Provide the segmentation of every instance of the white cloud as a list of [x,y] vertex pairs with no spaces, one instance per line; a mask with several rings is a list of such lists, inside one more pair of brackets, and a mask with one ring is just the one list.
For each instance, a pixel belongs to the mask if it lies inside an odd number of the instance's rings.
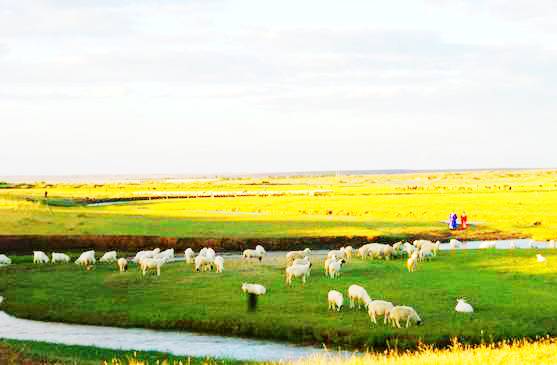
[[[341,5],[335,2],[179,1],[122,2],[118,1],[0,1],[0,122],[3,140],[0,153],[17,157],[0,161],[0,174],[43,173],[262,171],[277,170],[383,168],[421,168],[556,165],[549,138],[556,130],[553,124],[557,52],[550,24],[557,12],[549,1],[534,7],[520,1],[428,1],[424,6],[412,1],[395,1],[379,5],[355,0]],[[468,158],[447,159],[446,150],[468,151]]]

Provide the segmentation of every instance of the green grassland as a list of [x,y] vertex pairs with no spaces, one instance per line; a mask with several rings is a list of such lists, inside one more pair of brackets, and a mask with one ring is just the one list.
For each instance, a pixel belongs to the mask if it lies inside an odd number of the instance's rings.
[[[227,258],[224,273],[193,273],[191,266],[181,262],[163,266],[161,277],[148,276],[144,278],[135,270],[120,275],[112,265],[99,265],[91,272],[81,270],[76,264],[32,266],[30,257],[18,259],[17,264],[1,269],[0,294],[7,298],[1,307],[9,313],[24,318],[87,324],[164,329],[189,330],[228,335],[234,335],[353,348],[384,348],[390,346],[413,348],[420,342],[447,345],[454,336],[467,343],[557,334],[557,321],[554,289],[557,285],[557,266],[551,264],[557,260],[557,252],[544,251],[548,264],[537,264],[534,250],[473,250],[441,253],[435,260],[421,264],[415,273],[405,272],[403,260],[381,261],[363,261],[356,259],[346,266],[340,279],[333,280],[323,277],[321,259],[313,258],[315,263],[311,278],[304,288],[298,281],[290,288],[284,284],[284,259],[271,257],[261,264]],[[351,283],[365,286],[372,298],[380,298],[415,307],[424,321],[424,326],[396,329],[382,325],[372,325],[366,312],[344,309],[339,313],[327,312],[326,293],[333,288],[345,293]],[[241,295],[240,284],[247,281],[261,283],[269,289],[267,295],[261,298],[257,314],[246,313],[246,298]],[[456,314],[453,309],[457,297],[467,297],[478,311],[472,315]]]
[[[42,235],[130,235],[176,237],[229,237],[233,238],[365,236],[396,239],[423,236],[444,239],[451,237],[451,233],[442,222],[451,211],[468,213],[470,221],[480,223],[466,232],[453,233],[461,239],[484,238],[531,237],[538,239],[557,239],[557,171],[493,171],[480,172],[352,176],[299,177],[258,179],[221,179],[180,182],[149,181],[140,183],[83,185],[18,184],[0,190],[0,235],[37,234]],[[210,198],[144,200],[109,206],[86,206],[82,202],[100,199],[124,199],[153,194],[164,196],[174,193],[225,192],[263,193],[268,191],[279,192],[281,196],[243,196]],[[43,198],[45,189],[49,192],[48,206]],[[312,190],[323,192],[311,195]],[[307,193],[296,195],[300,190]]]

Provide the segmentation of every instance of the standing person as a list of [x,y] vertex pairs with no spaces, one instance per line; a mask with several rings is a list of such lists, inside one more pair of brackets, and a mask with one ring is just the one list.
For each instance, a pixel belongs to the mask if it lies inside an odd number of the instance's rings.
[[451,213],[450,220],[450,229],[452,230],[456,230],[457,228],[458,223],[457,222],[458,217],[456,213]]
[[460,218],[461,222],[461,228],[463,229],[467,229],[468,225],[466,212],[463,211]]

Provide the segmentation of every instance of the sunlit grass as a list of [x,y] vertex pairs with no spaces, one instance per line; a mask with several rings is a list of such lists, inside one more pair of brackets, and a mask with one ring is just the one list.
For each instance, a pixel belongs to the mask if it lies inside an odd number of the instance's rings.
[[[557,321],[554,315],[556,306],[553,287],[557,287],[557,276],[554,272],[557,250],[544,251],[550,270],[535,264],[535,250],[480,250],[476,251],[443,252],[435,261],[419,265],[417,272],[410,274],[405,270],[403,260],[361,262],[358,258],[346,266],[340,279],[333,281],[322,276],[321,259],[315,261],[315,268],[307,285],[303,289],[298,282],[290,289],[284,283],[284,258],[264,260],[262,264],[247,263],[236,259],[226,259],[224,274],[193,273],[191,267],[180,262],[163,266],[161,278],[142,278],[133,266],[130,272],[122,274],[116,272],[115,266],[99,265],[91,272],[80,270],[76,265],[32,266],[30,257],[17,260],[17,265],[1,269],[0,291],[6,299],[3,308],[8,312],[21,317],[53,321],[64,321],[87,324],[186,330],[274,339],[302,343],[342,345],[352,348],[384,348],[395,343],[401,348],[412,348],[419,342],[445,344],[454,336],[467,343],[515,338],[557,335]],[[344,309],[338,314],[327,312],[326,296],[331,288],[345,293],[350,285],[355,283],[367,287],[371,297],[386,299],[398,304],[415,306],[424,321],[423,326],[400,330],[381,325],[373,327],[366,312]],[[245,300],[240,291],[241,282],[260,282],[268,288],[268,294],[261,299],[257,314],[247,314]],[[454,309],[458,297],[466,297],[477,309],[472,316],[455,314]]]
[[[408,236],[426,234],[447,239],[451,234],[441,221],[446,220],[449,212],[467,211],[470,221],[480,223],[467,232],[454,233],[460,238],[497,237],[532,237],[536,239],[557,239],[557,171],[486,172],[412,174],[368,176],[209,180],[178,183],[154,182],[96,185],[41,185],[0,190],[0,230],[1,234],[116,234],[200,237],[289,237],[312,236]],[[71,199],[125,198],[146,192],[243,191],[264,191],[283,191],[285,196],[257,197],[209,198],[142,201],[119,205],[97,207],[73,206]],[[29,198],[42,200],[45,189],[49,191],[51,207],[26,204],[16,207],[14,199]],[[292,195],[288,193],[300,190],[326,190],[331,192],[325,196]]]
[[537,341],[526,341],[508,342],[496,344],[485,344],[478,346],[467,346],[454,342],[450,349],[436,349],[426,345],[416,352],[406,352],[368,353],[363,356],[354,356],[348,359],[334,356],[316,356],[289,363],[289,365],[404,365],[463,365],[478,364],[501,365],[548,364],[557,364],[557,342],[553,339],[547,338]]

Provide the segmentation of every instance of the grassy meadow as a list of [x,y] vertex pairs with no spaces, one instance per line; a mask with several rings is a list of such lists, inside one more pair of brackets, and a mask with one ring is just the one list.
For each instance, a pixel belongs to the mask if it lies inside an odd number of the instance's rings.
[[[144,278],[134,269],[127,273],[119,274],[113,265],[99,265],[91,272],[82,270],[74,264],[38,266],[31,264],[31,257],[18,258],[17,264],[1,269],[0,292],[6,299],[1,308],[9,313],[24,318],[87,324],[164,329],[190,330],[227,335],[236,335],[301,343],[324,344],[355,349],[414,348],[420,343],[447,345],[454,336],[464,343],[493,342],[501,339],[557,335],[557,324],[554,288],[557,284],[557,266],[550,264],[557,259],[557,252],[544,251],[548,264],[537,264],[534,250],[464,250],[455,252],[444,252],[433,261],[421,264],[415,274],[406,271],[402,260],[382,261],[363,261],[356,259],[345,267],[342,277],[336,280],[325,278],[321,268],[322,259],[313,257],[315,264],[310,280],[303,288],[299,281],[290,288],[284,284],[284,261],[283,257],[269,258],[261,264],[230,258],[226,260],[224,273],[193,273],[190,265],[180,262],[163,266],[161,278],[150,276]],[[346,293],[350,284],[359,284],[366,287],[371,297],[387,299],[397,304],[413,306],[421,315],[424,325],[407,329],[395,329],[382,324],[372,325],[366,312],[345,308],[339,313],[327,312],[326,296],[330,288]],[[258,312],[252,315],[246,311],[246,299],[241,295],[240,286],[242,282],[258,282],[268,287],[268,294],[260,299]],[[464,315],[453,312],[457,297],[467,297],[478,313]]]
[[[452,234],[443,223],[451,211],[468,212],[469,221],[479,223],[466,232],[453,232],[453,236],[464,239],[481,238],[530,237],[537,239],[552,239],[557,237],[557,171],[488,171],[482,172],[401,174],[393,175],[252,178],[238,179],[220,179],[174,182],[155,181],[103,184],[8,184],[0,189],[0,235],[36,234],[41,235],[130,235],[176,237],[228,237],[233,238],[362,236],[382,239],[426,236],[432,238],[447,239]],[[279,196],[241,196],[206,198],[144,200],[108,206],[86,206],[83,202],[92,202],[102,199],[123,199],[144,196],[171,196],[175,194],[198,194],[202,192],[219,193],[255,193],[276,192]],[[44,191],[49,193],[48,206],[44,204]]]

